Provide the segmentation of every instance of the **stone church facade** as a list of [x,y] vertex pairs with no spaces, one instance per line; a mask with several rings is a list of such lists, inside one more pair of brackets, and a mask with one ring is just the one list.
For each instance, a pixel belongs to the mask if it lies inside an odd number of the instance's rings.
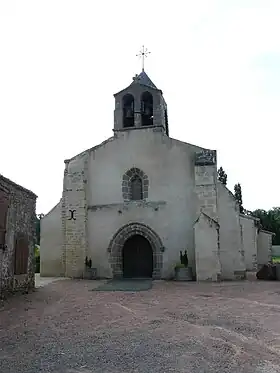
[[169,137],[167,106],[161,90],[156,87],[143,70],[127,88],[115,94],[114,135],[99,145],[85,151],[70,159],[65,160],[64,182],[61,201],[41,220],[41,276],[52,276],[83,277],[85,258],[90,258],[99,278],[128,277],[151,277],[155,279],[169,279],[173,277],[175,265],[180,261],[180,250],[187,250],[190,264],[196,280],[240,279],[246,277],[246,271],[254,271],[260,265],[271,260],[271,232],[260,231],[258,219],[241,215],[234,196],[217,178],[217,151],[189,144]]

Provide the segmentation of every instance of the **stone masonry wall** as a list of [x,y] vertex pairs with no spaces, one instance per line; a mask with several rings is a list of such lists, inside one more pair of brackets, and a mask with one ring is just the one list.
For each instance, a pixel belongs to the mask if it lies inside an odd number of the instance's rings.
[[[221,270],[219,246],[219,225],[217,219],[218,210],[217,201],[217,181],[216,153],[212,151],[209,152],[205,151],[197,155],[195,166],[195,188],[197,200],[197,216],[203,217],[202,221],[199,217],[199,219],[194,226],[195,242],[196,270],[198,280],[210,280],[217,281],[220,277]],[[207,224],[202,224],[206,218],[214,222],[215,227],[209,228]],[[207,160],[207,155],[209,155],[211,159]]]
[[217,218],[217,193],[215,179],[216,181],[216,165],[211,165],[207,166],[195,166],[195,177],[196,193],[198,201],[197,206],[197,216],[201,210],[211,217],[213,218]]
[[257,260],[258,268],[265,264],[271,263],[272,259],[272,241],[273,233],[264,230],[260,230],[258,235],[257,244]]
[[[0,249],[0,295],[4,296],[7,293],[22,290],[28,290],[34,288],[34,257],[35,231],[36,205],[36,195],[32,192],[18,185],[6,178],[0,175],[0,187],[8,191],[9,204],[6,223],[5,245],[4,249]],[[27,237],[29,245],[29,252],[27,273],[20,275],[14,275],[15,245],[17,234],[23,234]]]
[[87,184],[87,154],[86,154],[71,161],[65,161],[65,166],[64,181],[62,203],[62,222],[63,238],[62,265],[65,271],[65,276],[69,277],[78,278],[83,276],[85,258],[87,255],[87,204],[86,196]]
[[204,213],[200,213],[200,215],[196,222],[194,227],[195,231],[196,255],[196,277],[197,281],[219,281],[221,273],[221,266],[218,254],[219,238],[219,224],[211,218]]
[[240,215],[240,221],[241,237],[242,247],[244,252],[244,256],[246,268],[246,270],[251,271],[257,270],[257,241],[258,233],[257,222],[260,220],[249,216]]
[[222,268],[222,279],[233,280],[244,278],[246,270],[244,252],[241,240],[241,235],[240,216],[239,207],[232,193],[228,190],[226,186],[219,182],[217,184],[218,206],[218,213],[220,229],[220,257]]

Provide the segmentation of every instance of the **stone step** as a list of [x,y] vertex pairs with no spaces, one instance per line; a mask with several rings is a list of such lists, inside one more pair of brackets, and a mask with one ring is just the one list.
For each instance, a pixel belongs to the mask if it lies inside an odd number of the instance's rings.
[[258,272],[254,271],[246,271],[246,280],[251,281],[255,281],[257,280],[256,273]]

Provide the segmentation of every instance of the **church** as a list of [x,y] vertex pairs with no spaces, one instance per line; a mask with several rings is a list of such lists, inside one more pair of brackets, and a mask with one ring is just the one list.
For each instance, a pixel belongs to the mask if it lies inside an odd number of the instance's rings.
[[64,276],[74,278],[83,278],[86,258],[90,259],[98,278],[145,277],[156,279],[173,279],[175,265],[180,261],[180,251],[187,251],[189,262],[195,281],[212,281],[245,279],[248,273],[271,261],[271,251],[272,233],[261,230],[259,220],[253,217],[240,214],[239,207],[232,193],[217,179],[217,152],[184,142],[170,137],[167,105],[162,92],[152,81],[144,70],[135,76],[129,86],[114,95],[115,101],[113,136],[102,143],[64,161],[65,165],[62,196],[58,203],[41,221],[41,276]]

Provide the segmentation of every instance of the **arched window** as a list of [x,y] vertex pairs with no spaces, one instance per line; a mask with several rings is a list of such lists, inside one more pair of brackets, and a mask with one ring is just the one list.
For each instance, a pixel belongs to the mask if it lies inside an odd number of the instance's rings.
[[149,182],[147,175],[141,170],[138,168],[133,168],[129,170],[123,175],[122,190],[122,192],[124,201],[137,200],[144,200],[148,198],[148,194]]
[[142,200],[143,198],[143,184],[142,179],[137,175],[135,175],[131,178],[130,183],[130,199],[133,200]]
[[134,126],[134,98],[131,94],[127,94],[123,97],[122,101],[123,115],[123,127],[125,128]]
[[153,98],[152,94],[148,92],[144,92],[141,96],[141,122],[142,126],[148,126],[153,125]]

